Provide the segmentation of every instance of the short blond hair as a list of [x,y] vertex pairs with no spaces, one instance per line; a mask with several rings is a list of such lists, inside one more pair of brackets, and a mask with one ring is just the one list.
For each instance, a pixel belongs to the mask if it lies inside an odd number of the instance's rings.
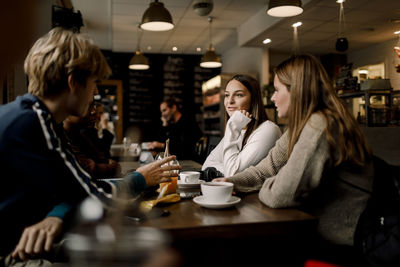
[[111,70],[99,48],[90,42],[86,37],[81,34],[74,33],[71,31],[57,27],[53,29],[41,38],[37,40],[29,52],[25,60],[24,65],[25,72],[29,79],[28,91],[34,95],[43,97],[56,95],[65,90],[68,84],[68,76],[72,75],[73,80],[79,84],[86,85],[87,78],[94,77],[99,80],[105,79],[111,74]]

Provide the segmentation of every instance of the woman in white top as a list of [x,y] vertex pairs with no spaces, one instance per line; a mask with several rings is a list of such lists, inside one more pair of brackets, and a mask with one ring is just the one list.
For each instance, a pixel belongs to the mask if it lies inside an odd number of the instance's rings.
[[255,79],[247,75],[241,75],[240,74],[232,77],[227,84],[224,98],[226,125],[224,137],[213,151],[209,154],[202,167],[202,171],[209,167],[214,167],[226,177],[233,175],[251,166],[255,165],[268,154],[269,150],[274,146],[277,139],[281,136],[281,132],[278,126],[274,123],[268,120],[262,100],[259,82]]

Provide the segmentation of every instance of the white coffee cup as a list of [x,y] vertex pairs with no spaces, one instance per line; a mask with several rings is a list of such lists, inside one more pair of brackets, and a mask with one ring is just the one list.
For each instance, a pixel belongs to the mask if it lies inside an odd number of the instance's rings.
[[198,183],[200,178],[200,172],[194,171],[184,171],[179,173],[180,179],[182,183]]
[[227,182],[207,182],[201,184],[201,191],[205,202],[214,203],[224,203],[228,202],[231,198],[234,186],[233,183]]

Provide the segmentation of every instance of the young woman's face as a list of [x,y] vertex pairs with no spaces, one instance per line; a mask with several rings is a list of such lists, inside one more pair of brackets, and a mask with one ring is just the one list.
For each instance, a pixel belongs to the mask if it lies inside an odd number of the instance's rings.
[[275,91],[271,98],[271,99],[275,104],[278,113],[278,117],[282,118],[287,117],[290,104],[290,93],[285,85],[281,83],[277,75],[275,75],[274,82]]
[[235,80],[231,80],[227,85],[225,91],[224,105],[229,116],[232,116],[235,111],[238,110],[245,110],[249,112],[250,111],[251,101],[251,94],[248,89],[239,82],[240,81]]

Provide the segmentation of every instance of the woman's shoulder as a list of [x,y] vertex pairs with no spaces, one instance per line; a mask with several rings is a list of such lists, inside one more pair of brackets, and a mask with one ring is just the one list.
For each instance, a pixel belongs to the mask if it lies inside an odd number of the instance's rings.
[[258,126],[256,130],[263,131],[276,131],[280,133],[281,135],[281,131],[278,125],[275,123],[269,120],[266,120]]
[[278,125],[271,121],[267,120],[268,121],[265,121],[261,124],[252,132],[251,137],[254,136],[263,136],[263,140],[265,136],[269,136],[270,138],[275,137],[273,138],[278,139],[282,134],[282,133]]
[[312,114],[306,124],[306,127],[310,127],[316,130],[317,130],[321,131],[326,129],[327,123],[326,119],[324,115],[318,112]]

